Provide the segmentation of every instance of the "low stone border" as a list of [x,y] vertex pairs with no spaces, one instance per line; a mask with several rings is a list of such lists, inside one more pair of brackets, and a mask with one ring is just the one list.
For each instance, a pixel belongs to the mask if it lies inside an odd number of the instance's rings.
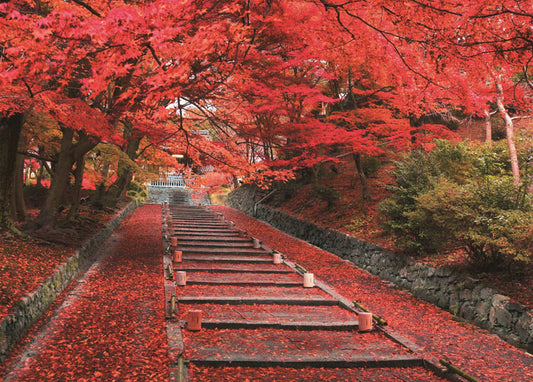
[[415,296],[433,304],[481,327],[491,330],[513,345],[525,348],[531,353],[533,349],[533,314],[523,306],[487,287],[478,280],[463,277],[452,273],[449,269],[432,267],[414,262],[370,243],[334,230],[323,228],[285,213],[257,203],[254,187],[244,186],[229,194],[228,205],[266,222],[278,229],[299,238],[350,261],[359,267],[412,292]]
[[84,243],[79,249],[75,250],[73,255],[56,269],[54,273],[45,280],[38,288],[21,299],[18,306],[15,311],[0,322],[0,362],[4,359],[26,330],[42,315],[55,299],[74,278],[79,272],[87,267],[95,261],[98,253],[97,249],[110,237],[113,232],[130,213],[137,208],[138,204],[136,201],[132,201],[111,220],[99,231]]

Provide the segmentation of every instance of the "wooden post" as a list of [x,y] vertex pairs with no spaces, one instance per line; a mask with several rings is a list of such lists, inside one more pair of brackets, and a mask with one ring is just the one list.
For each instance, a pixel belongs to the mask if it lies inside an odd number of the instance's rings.
[[177,271],[176,274],[176,282],[178,286],[185,286],[186,284],[186,272],[184,271]]
[[174,295],[171,296],[170,305],[170,316],[173,317],[176,315],[177,311],[177,307],[176,296]]
[[261,243],[257,238],[253,238],[253,248],[258,249],[261,247]]
[[182,251],[175,250],[174,252],[173,261],[176,262],[182,262]]
[[173,236],[171,238],[171,244],[174,248],[175,247],[179,244],[178,243],[177,237]]
[[191,310],[188,312],[187,321],[187,329],[193,331],[197,331],[201,330],[201,319],[202,311],[200,310]]
[[276,264],[281,264],[282,261],[281,254],[277,252],[276,251],[273,255],[273,263]]
[[371,331],[372,329],[372,313],[368,312],[360,312],[359,314],[358,312],[359,327],[359,331]]
[[304,276],[303,282],[303,286],[307,288],[311,288],[314,287],[314,274],[312,273],[304,273],[303,278]]

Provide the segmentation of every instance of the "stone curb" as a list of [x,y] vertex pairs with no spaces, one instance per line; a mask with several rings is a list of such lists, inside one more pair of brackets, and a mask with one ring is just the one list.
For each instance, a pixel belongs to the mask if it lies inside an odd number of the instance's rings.
[[509,297],[500,294],[484,285],[478,280],[460,276],[445,268],[436,268],[407,259],[375,245],[331,229],[323,228],[285,213],[255,202],[255,189],[247,185],[234,191],[229,195],[227,204],[232,207],[266,222],[278,229],[332,253],[381,278],[392,282],[398,286],[408,290],[415,296],[438,306],[465,320],[483,328],[491,330],[512,345],[524,348],[533,353],[533,314],[523,305],[510,301]]
[[110,237],[113,232],[128,215],[139,206],[138,201],[132,201],[111,220],[102,229],[82,244],[69,259],[57,267],[53,274],[46,279],[38,288],[21,299],[17,304],[15,311],[3,319],[0,323],[0,362],[6,357],[26,330],[45,312],[55,299],[75,277],[79,272],[94,262],[97,258],[98,253],[97,249]]

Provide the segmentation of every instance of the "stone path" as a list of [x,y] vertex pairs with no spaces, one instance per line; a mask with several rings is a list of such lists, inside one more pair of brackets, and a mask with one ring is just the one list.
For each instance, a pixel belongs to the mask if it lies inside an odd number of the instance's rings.
[[[174,364],[171,372],[172,380],[205,380],[207,373],[215,374],[218,380],[231,380],[244,367],[253,380],[277,380],[258,378],[281,366],[285,370],[320,371],[325,381],[333,374],[337,380],[349,380],[356,369],[365,368],[368,377],[390,374],[385,380],[417,380],[422,381],[458,380],[446,373],[434,360],[425,358],[399,336],[391,331],[376,326],[370,331],[359,331],[359,310],[328,286],[317,279],[313,287],[304,287],[303,278],[305,270],[284,258],[280,264],[274,264],[274,252],[227,221],[222,216],[204,208],[173,204],[164,206],[163,215],[167,249],[164,259],[166,300],[167,327]],[[202,328],[198,331],[190,321],[189,311],[201,311]],[[279,380],[309,380],[296,377],[288,379],[278,376]],[[186,276],[186,285],[181,285],[183,271]],[[412,379],[412,372],[421,374]]]
[[146,205],[139,208],[128,217],[107,243],[102,256],[81,279],[75,281],[71,290],[58,310],[9,367],[4,382],[35,381],[168,381],[169,365],[165,324],[161,266],[162,242],[160,223],[161,210],[159,205]]
[[[394,330],[374,324],[373,331],[360,331],[359,310],[343,295],[321,280],[316,278],[314,287],[303,287],[304,268],[284,258],[281,264],[273,264],[276,253],[213,211],[179,204],[185,201],[177,200],[162,212],[158,205],[143,206],[119,229],[106,248],[106,253],[73,288],[58,311],[9,368],[5,381],[110,381],[115,380],[144,381],[217,381],[425,381],[465,381],[455,375],[445,373],[428,351],[414,344]],[[202,330],[191,330],[189,311],[202,311]],[[435,332],[420,332],[418,336],[445,338],[435,325]],[[179,272],[186,272],[186,285],[177,286]],[[527,366],[525,362],[521,377],[506,380],[527,380]],[[394,307],[399,315],[408,313],[399,302]],[[493,358],[483,355],[488,365],[499,367]],[[449,348],[465,349],[450,339]],[[173,261],[175,251],[181,251],[181,261]],[[331,278],[335,284],[334,271],[321,276]],[[422,310],[412,309],[420,318]],[[399,321],[396,316],[389,315],[392,321]]]

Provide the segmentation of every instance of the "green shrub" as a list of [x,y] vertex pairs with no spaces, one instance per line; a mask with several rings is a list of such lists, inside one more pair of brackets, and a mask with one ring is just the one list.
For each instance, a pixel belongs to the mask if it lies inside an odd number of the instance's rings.
[[146,186],[135,181],[131,181],[129,186],[128,189],[127,194],[128,198],[133,199],[131,200],[136,200],[141,203],[144,203],[146,200],[148,195],[147,194]]
[[533,222],[530,196],[527,191],[528,177],[524,177],[524,183],[519,187],[514,186],[510,172],[508,154],[503,144],[496,144],[492,147],[461,144],[455,145],[440,141],[431,153],[413,152],[396,165],[394,175],[397,185],[391,188],[393,195],[380,204],[380,211],[385,219],[384,226],[395,238],[398,247],[414,254],[440,252],[445,249],[462,248],[466,250],[472,263],[482,267],[500,264],[510,260],[530,261],[533,248]]
[[533,222],[531,209],[517,204],[517,189],[513,185],[511,177],[498,178],[494,177],[488,177],[479,183],[473,182],[463,185],[459,185],[444,179],[431,190],[419,197],[417,208],[407,214],[412,224],[420,228],[423,235],[432,237],[443,246],[461,248],[465,249],[472,263],[484,267],[502,264],[508,260],[528,260],[531,255],[532,233],[531,229]]
[[438,174],[438,170],[427,154],[421,151],[417,150],[404,157],[402,161],[395,162],[395,169],[392,173],[396,182],[396,186],[390,186],[389,189],[393,194],[391,197],[383,201],[379,206],[379,210],[384,219],[382,224],[385,229],[395,237],[395,244],[400,248],[412,254],[418,254],[422,252],[434,251],[438,249],[432,245],[435,242],[430,238],[426,238],[413,223],[409,220],[407,215],[410,211],[414,210],[417,204],[417,197],[433,187],[434,179]]

